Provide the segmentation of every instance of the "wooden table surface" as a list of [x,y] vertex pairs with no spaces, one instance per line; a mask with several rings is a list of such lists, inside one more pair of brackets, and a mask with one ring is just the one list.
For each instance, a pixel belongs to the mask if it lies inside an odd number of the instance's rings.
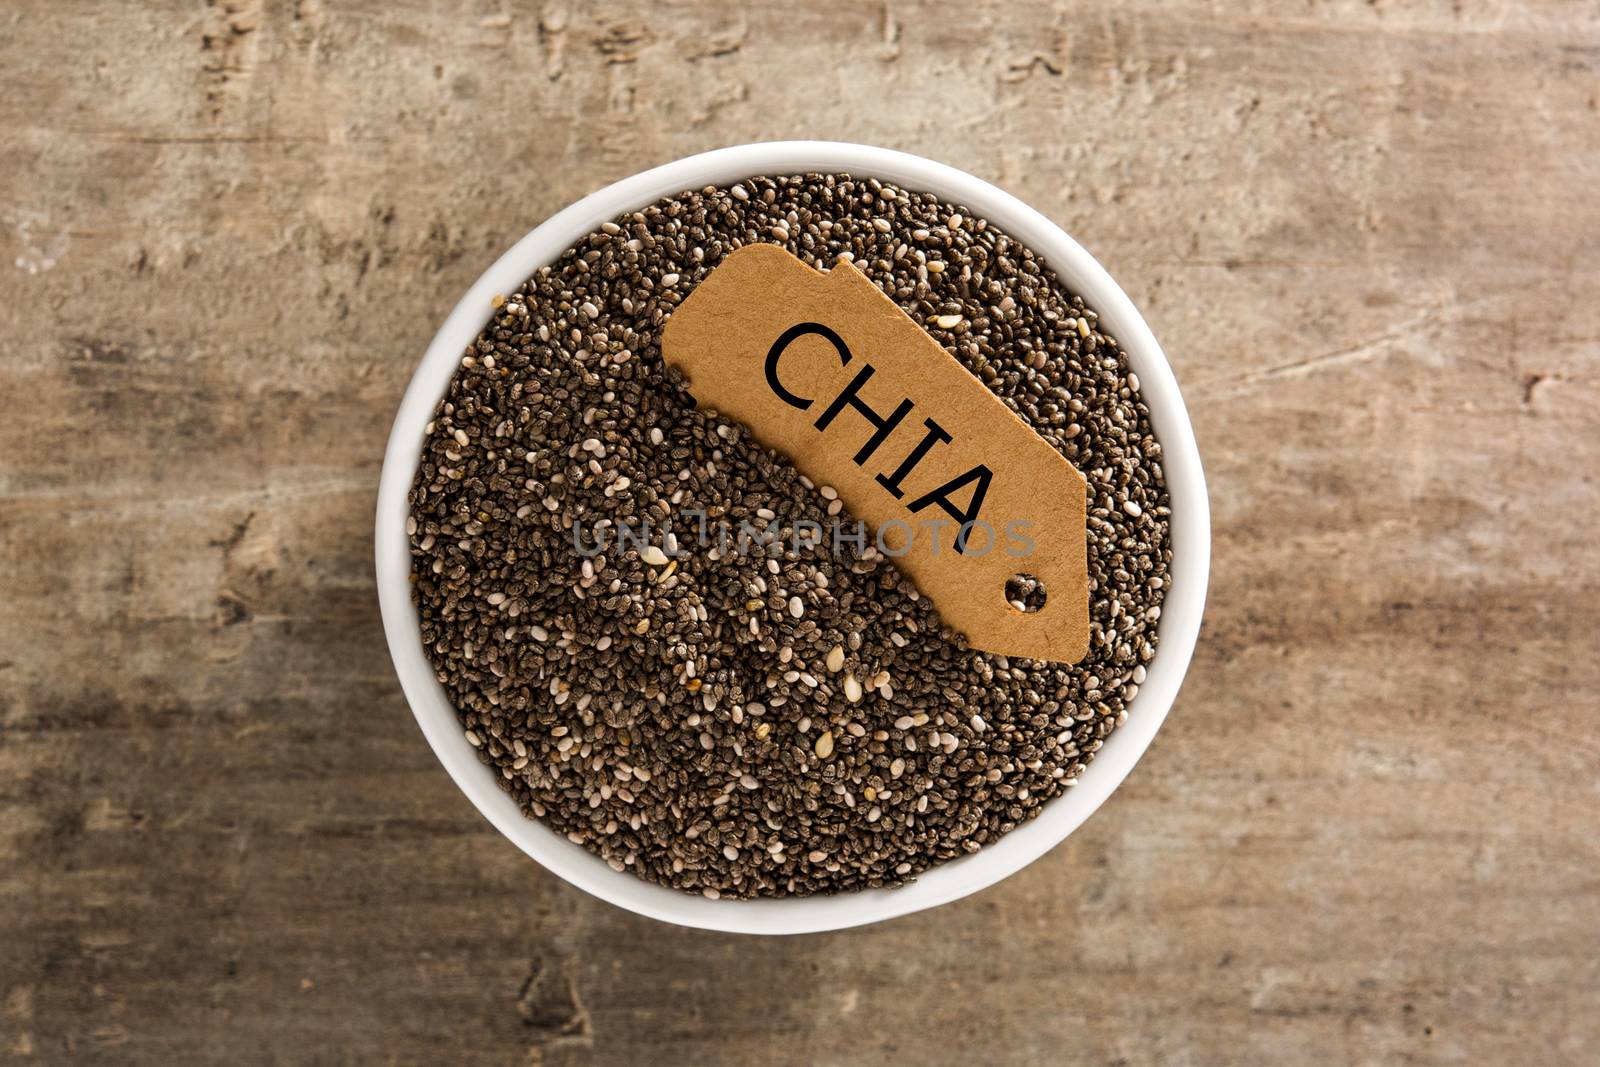
[[[0,826],[0,1059],[51,1062],[416,1062],[514,1064],[1600,1063],[1600,301],[1600,7],[1540,0],[1050,3],[598,3],[227,1],[133,5],[20,0],[0,15]],[[1124,788],[1071,840],[1005,884],[940,910],[838,935],[758,939],[690,932],[629,915],[568,888],[518,853],[460,795],[420,737],[393,675],[378,622],[370,549],[376,478],[389,422],[424,344],[464,287],[512,240],[576,197],[638,169],[723,144],[790,136],[853,139],[916,151],[983,175],[1034,203],[1097,254],[1146,312],[1184,384],[1210,480],[1216,549],[1208,617],[1192,671],[1168,724]]]

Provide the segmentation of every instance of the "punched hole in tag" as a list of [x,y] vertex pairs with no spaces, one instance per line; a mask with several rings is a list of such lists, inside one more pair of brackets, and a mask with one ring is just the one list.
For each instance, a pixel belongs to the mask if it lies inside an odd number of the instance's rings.
[[1005,599],[1012,608],[1025,614],[1032,614],[1042,610],[1047,601],[1048,594],[1044,583],[1033,574],[1019,573],[1012,576],[1006,583],[1004,590]]

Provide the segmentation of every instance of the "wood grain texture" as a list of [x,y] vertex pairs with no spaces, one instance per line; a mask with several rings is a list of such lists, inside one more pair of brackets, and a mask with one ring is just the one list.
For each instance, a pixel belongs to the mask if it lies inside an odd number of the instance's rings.
[[[163,3],[119,6],[22,0],[0,14],[0,564],[0,1055],[26,1062],[856,1063],[1592,1063],[1600,1058],[1600,606],[1600,302],[1600,8],[1541,0],[1069,4],[647,3]],[[637,919],[566,888],[507,845],[454,789],[409,719],[379,629],[369,550],[376,477],[389,420],[424,344],[459,293],[512,240],[577,196],[642,167],[722,144],[787,136],[847,138],[918,151],[992,179],[1040,207],[1098,255],[1146,312],[1185,386],[1211,482],[1216,537],[1213,594],[1194,669],[1169,723],[1123,790],[1068,843],[1003,885],[942,910],[839,935],[769,941],[700,934]]]

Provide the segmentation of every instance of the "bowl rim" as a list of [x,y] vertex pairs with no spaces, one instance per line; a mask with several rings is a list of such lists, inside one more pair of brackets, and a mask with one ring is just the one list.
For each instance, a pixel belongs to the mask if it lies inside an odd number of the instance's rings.
[[[1015,874],[1068,837],[1115,791],[1150,744],[1171,708],[1192,656],[1208,587],[1210,546],[1209,502],[1193,430],[1172,370],[1147,323],[1107,271],[1065,231],[1032,207],[988,182],[949,166],[900,151],[844,142],[778,141],[733,146],[693,155],[633,175],[598,190],[550,217],[511,247],[472,284],[437,331],[404,393],[387,442],[377,500],[374,550],[381,617],[392,660],[409,705],[428,743],[457,786],[494,827],[551,873],[595,896],[638,914],[688,927],[736,933],[785,934],[820,932],[879,922],[954,901]],[[1170,580],[1159,621],[1159,646],[1124,724],[1112,733],[1075,785],[1047,803],[1038,815],[972,854],[939,864],[905,886],[796,898],[713,899],[668,888],[619,871],[535,819],[527,818],[480,761],[423,652],[418,618],[410,598],[409,489],[421,456],[426,427],[464,352],[492,316],[491,298],[512,292],[537,270],[602,223],[676,193],[767,174],[847,172],[939,196],[986,219],[1041,257],[1070,289],[1095,310],[1138,376],[1161,449],[1172,509]]]

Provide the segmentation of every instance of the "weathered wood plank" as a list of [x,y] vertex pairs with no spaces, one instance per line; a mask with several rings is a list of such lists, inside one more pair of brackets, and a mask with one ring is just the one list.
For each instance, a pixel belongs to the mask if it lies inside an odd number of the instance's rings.
[[[899,1059],[927,1063],[1593,1062],[1600,1053],[1600,793],[1597,788],[1600,399],[1600,11],[1579,3],[1064,4],[481,4],[171,3],[120,8],[32,0],[0,17],[0,389],[0,566],[0,1048],[21,1060],[840,1063]],[[1060,221],[1105,261],[1151,318],[1184,382],[1213,486],[1215,590],[1193,674],[1166,730],[1117,798],[1068,843],[1005,885],[940,911],[841,935],[766,942],[693,933],[630,917],[562,886],[504,843],[454,790],[412,724],[382,646],[368,556],[375,481],[388,422],[421,349],[456,296],[499,250],[570,199],[631,171],[706,147],[783,136],[835,136],[921,151],[1002,183]]]

